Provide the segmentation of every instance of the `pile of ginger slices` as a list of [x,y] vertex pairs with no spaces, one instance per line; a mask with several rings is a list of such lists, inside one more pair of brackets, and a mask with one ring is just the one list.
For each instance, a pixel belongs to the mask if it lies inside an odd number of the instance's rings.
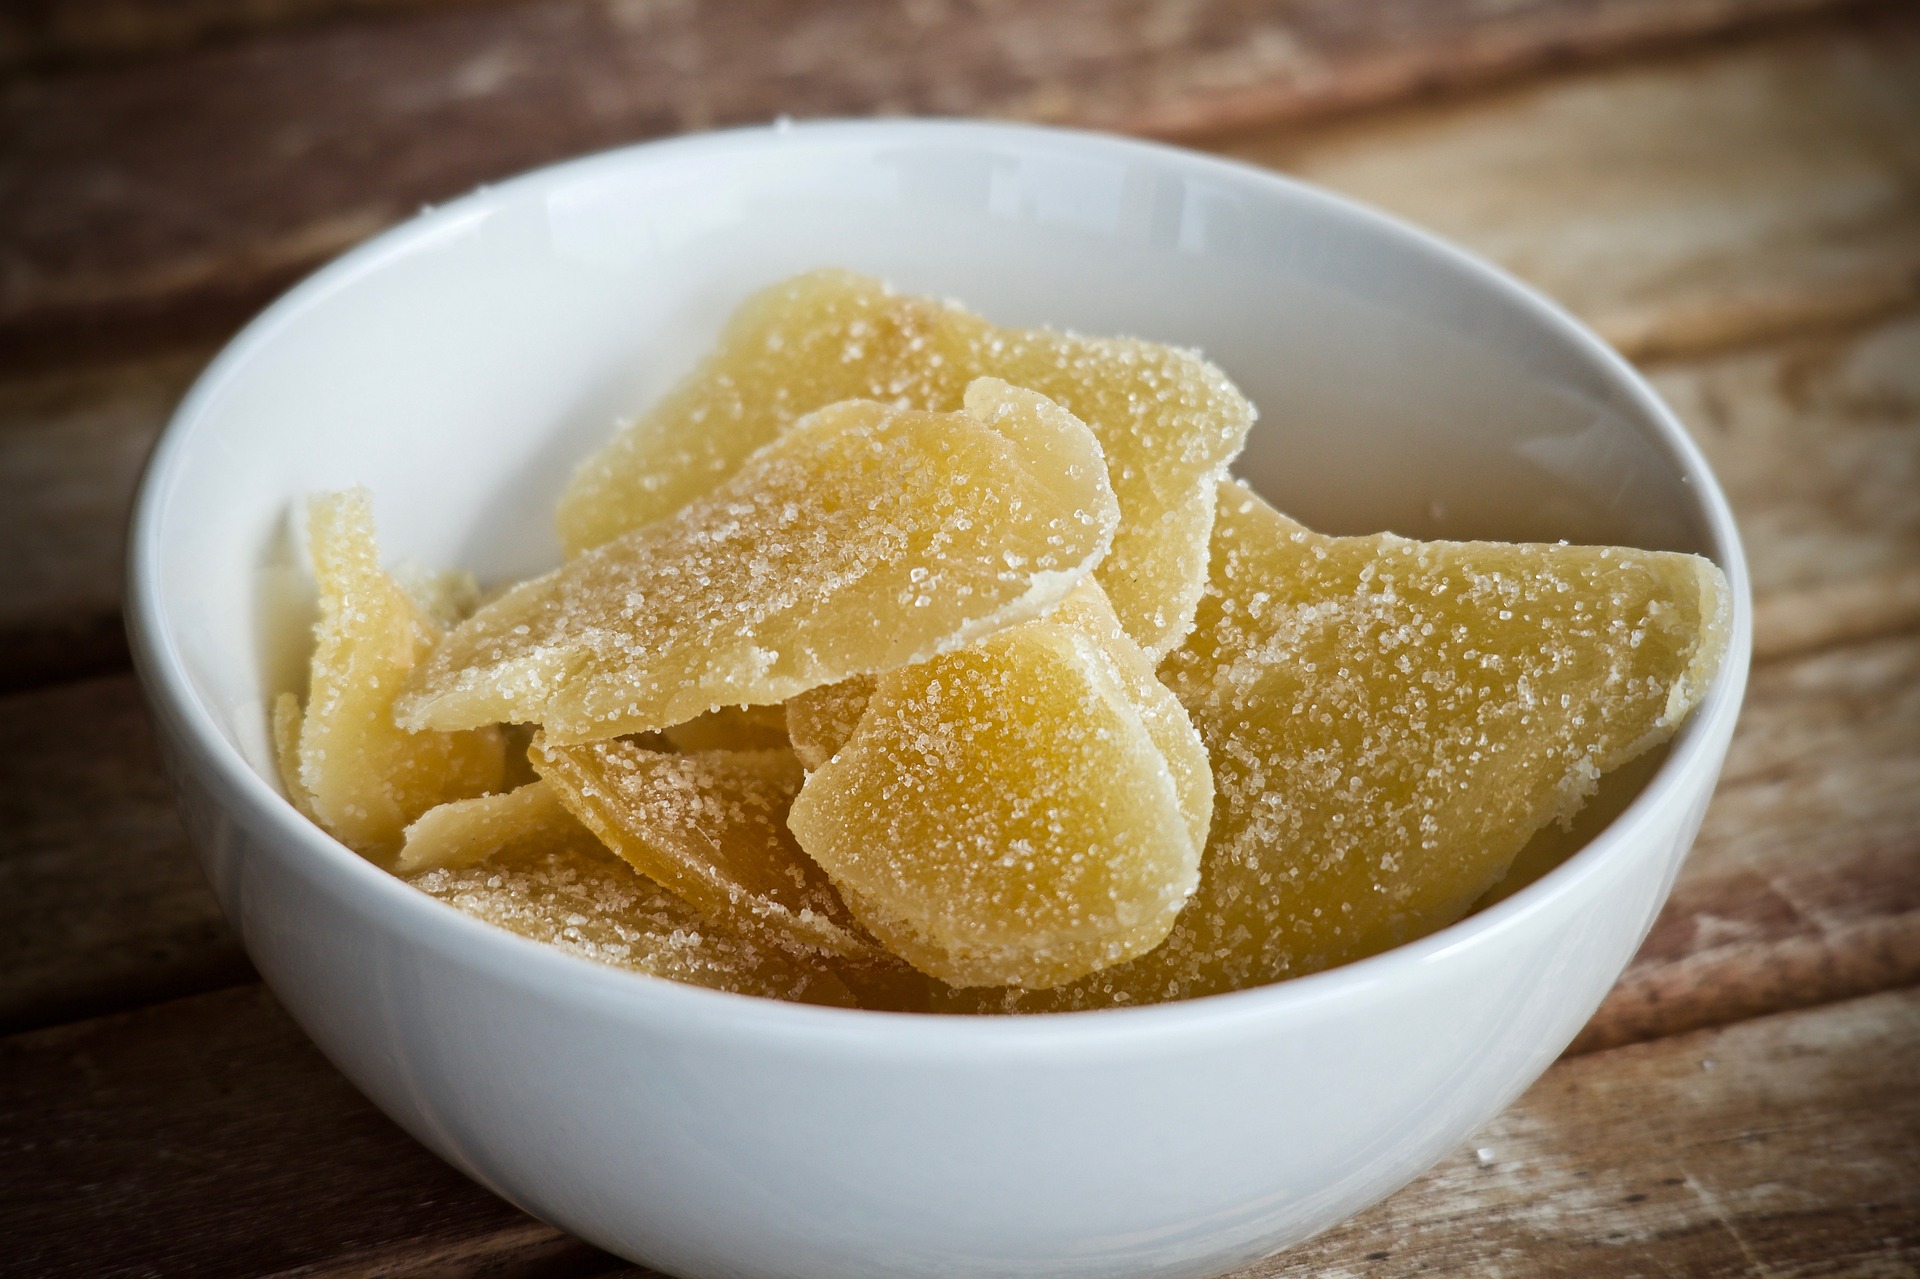
[[313,498],[307,532],[321,604],[307,696],[280,695],[272,723],[288,797],[345,845],[470,915],[580,956],[714,989],[848,1007],[951,1012],[1077,1010],[1182,999],[1271,982],[1349,962],[1447,925],[1500,885],[1528,841],[1578,811],[1603,775],[1665,742],[1704,695],[1728,645],[1729,588],[1717,568],[1696,556],[1618,548],[1318,536],[1226,476],[1255,412],[1221,372],[1195,354],[1141,341],[1008,328],[844,271],[819,271],[772,286],[740,307],[703,363],[578,470],[557,511],[567,562],[475,606],[471,583],[453,576],[406,588],[382,568],[364,491]]

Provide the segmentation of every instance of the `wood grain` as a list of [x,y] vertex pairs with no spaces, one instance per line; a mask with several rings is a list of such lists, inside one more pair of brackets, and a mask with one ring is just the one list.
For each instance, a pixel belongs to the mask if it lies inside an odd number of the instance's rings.
[[1387,1201],[1298,1249],[1244,1272],[1241,1278],[1360,1279],[1439,1274],[1540,1279],[1652,1279],[1657,1276],[1904,1277],[1920,1271],[1920,1057],[1920,992],[1901,992],[1563,1061],[1461,1151]]
[[187,847],[154,751],[146,719],[131,678],[124,676],[0,699],[0,1032],[96,1014],[153,1000],[252,980],[252,972]]
[[1287,170],[1421,223],[1493,259],[1557,298],[1632,358],[1690,352],[1876,315],[1920,297],[1920,11],[1857,25],[1833,22],[1803,34],[1556,77],[1438,107],[1417,107],[1314,130],[1267,129],[1220,143],[1227,153]]
[[1920,313],[1908,312],[1864,328],[1780,341],[1754,350],[1656,366],[1649,370],[1654,386],[1684,421],[1728,493],[1748,546],[1757,594],[1826,588],[1854,578],[1897,577],[1920,567]]
[[13,0],[0,11],[0,73],[55,69],[152,57],[266,31],[345,18],[384,17],[441,4],[503,2],[499,0],[164,0]]
[[663,134],[774,118],[884,113],[1008,116],[1186,137],[1253,120],[1293,119],[1634,48],[1647,48],[1831,7],[1829,0],[1392,0],[1358,9],[1342,0],[1085,0],[1019,7],[983,0],[803,0],[775,7],[735,0],[690,5],[644,0],[548,0],[535,4],[446,7],[410,16],[289,31],[110,70],[27,77],[0,89],[0,349],[16,362],[99,342],[225,326],[318,261],[426,204],[547,160]]

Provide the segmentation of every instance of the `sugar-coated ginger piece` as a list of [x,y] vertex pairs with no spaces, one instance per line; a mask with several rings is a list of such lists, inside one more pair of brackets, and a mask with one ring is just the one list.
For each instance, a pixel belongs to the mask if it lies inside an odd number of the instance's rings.
[[987,375],[1045,394],[1086,422],[1102,443],[1122,518],[1111,553],[1096,571],[1127,631],[1157,659],[1186,633],[1204,581],[1216,483],[1243,443],[1255,411],[1219,370],[1194,353],[1129,338],[1086,338],[1048,330],[999,328],[951,303],[891,293],[881,281],[842,270],[821,270],[776,284],[742,303],[707,359],[657,405],[581,466],[557,508],[562,542],[575,553],[670,514],[715,489],[760,448],[808,412],[845,399],[870,399],[922,410],[956,410],[971,379]]
[[661,735],[672,749],[685,753],[716,750],[785,750],[789,745],[785,708],[780,705],[718,707],[682,724],[666,728]]
[[[1098,584],[1088,584],[1069,596],[1048,619],[1086,631],[1104,647],[1156,744],[1166,758],[1196,848],[1205,848],[1213,796],[1210,760],[1183,707],[1158,678],[1145,652],[1129,640]],[[786,704],[787,723],[792,746],[802,764],[812,771],[824,766],[852,736],[877,685],[875,677],[861,676],[801,694]]]
[[551,844],[564,841],[582,830],[551,786],[537,779],[508,791],[451,802],[430,809],[406,828],[404,843],[394,865],[395,873],[406,876],[437,868],[453,869],[481,862],[502,849],[533,841]]
[[[290,755],[298,762],[287,788],[319,824],[349,847],[375,859],[385,859],[399,849],[406,825],[435,805],[498,789],[504,770],[504,745],[498,729],[477,725],[465,732],[411,731],[395,724],[393,704],[408,676],[441,638],[442,631],[427,611],[380,566],[369,498],[363,490],[316,497],[309,503],[309,540],[321,604],[306,707],[296,718],[282,705],[275,708],[284,762]],[[289,753],[284,740],[297,717],[297,742]]]
[[792,748],[805,768],[810,771],[819,769],[831,759],[852,735],[866,709],[877,681],[875,676],[862,675],[806,691],[790,699],[785,705],[786,727]]
[[537,771],[569,810],[607,846],[650,879],[672,890],[704,916],[742,935],[799,955],[886,966],[890,958],[858,928],[822,870],[801,851],[786,823],[789,808],[802,783],[803,771],[790,749],[666,754],[623,740],[557,746],[538,736],[529,755]]
[[1190,712],[1212,755],[1217,801],[1199,888],[1166,941],[1152,953],[1067,988],[1001,999],[1002,1006],[1031,1011],[1153,1002],[1243,988],[1344,964],[1423,935],[1458,919],[1499,879],[1535,831],[1575,813],[1603,774],[1668,739],[1703,696],[1727,648],[1730,592],[1718,568],[1698,556],[1601,547],[1410,541],[1390,535],[1337,538],[1308,533],[1239,485],[1223,484],[1209,586],[1193,633],[1159,670]]
[[853,400],[816,411],[754,455],[724,484],[665,519],[631,531],[507,592],[453,631],[418,672],[398,711],[407,727],[450,729],[507,721],[540,722],[552,744],[597,740],[680,725],[718,705],[775,704],[812,687],[925,659],[1036,615],[1058,603],[1107,552],[1118,517],[1098,443],[1080,421],[1042,396],[983,377],[970,385],[961,411],[937,414]]
[[310,821],[318,823],[312,809],[312,801],[300,777],[299,746],[303,714],[297,694],[283,691],[274,701],[271,722],[276,764],[288,799],[298,811]]
[[480,920],[583,957],[667,979],[743,994],[846,1007],[855,1005],[851,992],[823,963],[810,963],[709,922],[674,895],[644,877],[612,853],[570,815],[543,781],[507,793],[443,806],[422,817],[409,832],[409,847],[418,859],[441,862],[409,876],[412,885]]
[[[953,653],[881,675],[851,738],[807,780],[787,820],[804,850],[824,867],[861,924],[920,970],[956,987],[1014,983],[1035,988],[1057,984],[1142,953],[1164,937],[1194,885],[1210,792],[1203,745],[1090,582],[1056,612]],[[1171,767],[1161,741],[1174,744],[1182,763]],[[1141,675],[1158,695],[1143,706]]]

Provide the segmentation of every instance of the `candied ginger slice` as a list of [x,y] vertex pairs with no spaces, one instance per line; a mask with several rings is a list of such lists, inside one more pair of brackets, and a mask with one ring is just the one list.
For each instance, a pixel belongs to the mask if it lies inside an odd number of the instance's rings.
[[785,824],[789,807],[801,784],[804,772],[790,750],[661,753],[621,740],[567,746],[536,738],[531,757],[537,770],[580,821],[637,870],[678,894],[698,911],[737,932],[805,956],[828,956],[857,963],[886,964],[889,958],[858,929],[824,873],[800,849]]
[[780,705],[718,707],[682,724],[665,729],[662,735],[674,750],[686,753],[715,750],[766,750],[787,748],[789,744],[786,710]]
[[972,378],[987,375],[1046,395],[1086,422],[1102,444],[1122,519],[1111,553],[1096,571],[1128,633],[1157,659],[1185,635],[1204,583],[1216,483],[1243,443],[1255,411],[1219,370],[1193,353],[1128,338],[1086,338],[1047,330],[999,328],[953,304],[893,293],[880,281],[843,270],[822,270],[774,284],[741,304],[708,358],[659,403],[580,467],[558,506],[557,521],[563,543],[575,553],[662,518],[712,491],[759,449],[812,410],[846,399],[867,399],[923,410],[957,410]]
[[498,729],[476,725],[466,732],[410,731],[394,723],[394,701],[411,672],[441,638],[440,628],[410,595],[380,567],[369,498],[362,490],[313,498],[309,505],[309,540],[319,590],[320,612],[310,674],[310,694],[299,727],[297,780],[313,819],[342,842],[367,856],[383,859],[399,849],[406,825],[435,805],[499,788],[504,768],[504,744]]
[[742,994],[846,1007],[856,1002],[845,984],[821,962],[811,963],[707,921],[676,896],[644,877],[608,850],[556,802],[545,783],[535,782],[508,793],[441,807],[414,824],[424,847],[453,854],[453,862],[410,875],[412,885],[480,920],[582,957],[659,977]]
[[[1210,821],[1213,795],[1210,761],[1185,709],[1158,678],[1148,657],[1125,633],[1104,594],[1095,585],[1079,589],[1049,615],[1049,620],[1082,628],[1102,644],[1171,771],[1195,848],[1204,848]],[[875,688],[875,676],[862,676],[800,694],[786,703],[787,725],[794,751],[809,770],[818,770],[835,755],[855,731]]]
[[[1147,660],[1119,628],[1097,587],[1089,583],[1055,614],[997,634],[971,647],[882,675],[850,740],[807,780],[787,819],[803,849],[825,868],[862,924],[921,971],[958,986],[1010,983],[1043,988],[1142,953],[1164,937],[1196,881],[1200,848],[1189,803],[1207,803],[1203,747],[1188,725],[1182,754],[1201,760],[1198,776],[1176,777],[1137,698],[1139,687],[1112,650],[1119,644],[1142,671]],[[1175,705],[1164,725],[1185,724]]]
[[754,456],[726,483],[667,519],[632,531],[513,589],[454,630],[419,671],[398,709],[410,728],[458,729],[498,721],[539,721],[553,744],[598,740],[682,724],[716,705],[777,703],[812,687],[921,660],[1034,616],[1057,603],[1090,572],[1111,541],[1118,515],[1097,443],[1083,424],[1042,396],[980,378],[957,413],[930,413],[853,400],[816,411]]
[[1072,987],[1008,1001],[1026,1010],[1106,1006],[1203,995],[1298,976],[1376,953],[1453,922],[1495,884],[1537,830],[1574,814],[1601,776],[1669,738],[1704,694],[1728,646],[1729,591],[1720,570],[1697,556],[1608,547],[1415,542],[1389,535],[1336,538],[1309,533],[1236,483],[1222,485],[1209,588],[1194,633],[1160,668],[1210,747],[1218,798],[1199,888],[1167,940],[1151,954]]
[[551,843],[582,829],[549,784],[536,780],[509,791],[446,803],[429,810],[405,829],[405,841],[395,864],[395,873],[406,876],[437,867],[451,869],[480,862],[504,848],[530,841]]
[[877,681],[875,676],[863,675],[809,690],[790,699],[785,705],[786,727],[792,748],[805,768],[811,771],[819,769],[830,760],[853,734],[865,710]]
[[312,801],[300,777],[299,746],[303,715],[298,697],[293,692],[279,694],[274,703],[271,724],[276,762],[288,799],[301,814],[317,824],[312,809]]

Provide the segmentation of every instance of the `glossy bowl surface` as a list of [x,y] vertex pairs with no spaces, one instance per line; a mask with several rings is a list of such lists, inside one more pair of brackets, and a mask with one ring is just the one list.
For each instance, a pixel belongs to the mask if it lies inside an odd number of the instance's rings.
[[[132,529],[128,610],[136,657],[190,833],[220,900],[266,981],[324,1052],[379,1106],[438,1154],[530,1212],[623,1255],[683,1276],[1093,1276],[1213,1274],[1305,1238],[1399,1187],[1464,1139],[1536,1078],[1590,1015],[1645,933],[1699,824],[1737,713],[1750,647],[1747,579],[1733,521],[1701,457],[1643,381],[1560,310],[1486,265],[1388,218],[1277,176],[1172,149],[1088,134],[974,123],[868,122],[754,129],[634,147],[540,171],[423,214],[331,264],[256,319],[206,372],[161,439]],[[997,321],[1133,334],[1203,348],[1263,411],[1238,471],[1284,510],[1326,531],[1609,541],[1711,555],[1737,594],[1733,649],[1716,685],[1646,789],[1598,839],[1533,887],[1439,934],[1346,968],[1263,989],[1151,1009],[1015,1019],[930,1018],[799,1007],[677,986],[554,953],[471,920],[372,868],[302,820],[281,796],[270,761],[267,696],[295,684],[305,618],[288,512],[309,491],[369,486],[388,553],[507,579],[557,560],[548,512],[572,464],[690,365],[738,299],[772,279],[827,264],[877,272],[904,289],[955,296]]]

